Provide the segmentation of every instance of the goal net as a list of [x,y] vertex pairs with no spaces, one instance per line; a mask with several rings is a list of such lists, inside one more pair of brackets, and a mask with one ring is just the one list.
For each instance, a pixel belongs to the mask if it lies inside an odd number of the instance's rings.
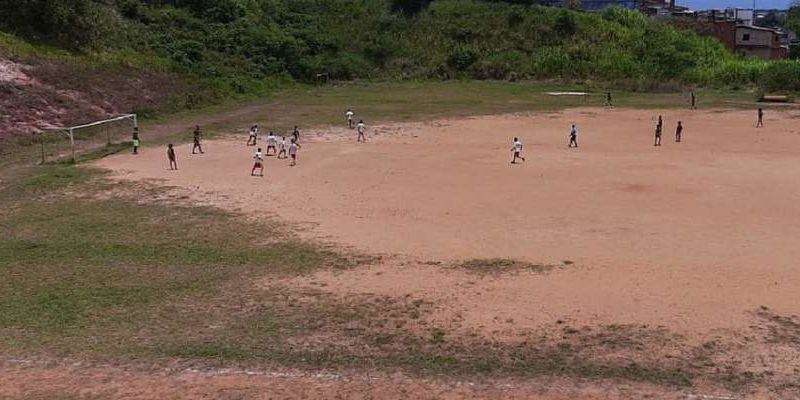
[[134,128],[138,128],[137,114],[124,114],[118,116],[85,124],[66,127],[51,128],[37,134],[40,153],[40,163],[66,159],[74,162],[80,154],[99,150],[105,148],[111,150],[118,150],[122,147],[131,145]]

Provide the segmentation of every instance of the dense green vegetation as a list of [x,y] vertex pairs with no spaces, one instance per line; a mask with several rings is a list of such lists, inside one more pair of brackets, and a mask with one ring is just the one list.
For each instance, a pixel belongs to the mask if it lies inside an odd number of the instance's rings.
[[[603,81],[638,89],[668,88],[683,84],[738,87],[761,83],[771,90],[785,87],[762,77],[770,65],[764,61],[738,59],[716,41],[654,21],[639,13],[613,8],[600,13],[583,13],[528,4],[535,1],[413,0],[119,0],[100,2],[93,0],[0,0],[0,23],[4,29],[33,40],[49,42],[80,51],[96,53],[125,51],[133,63],[139,57],[162,60],[177,70],[202,79],[220,91],[255,93],[277,81],[293,80],[307,82],[327,79],[390,78],[442,79],[457,78],[498,79],[553,79],[569,81]],[[800,71],[796,63],[787,63],[774,72]]]

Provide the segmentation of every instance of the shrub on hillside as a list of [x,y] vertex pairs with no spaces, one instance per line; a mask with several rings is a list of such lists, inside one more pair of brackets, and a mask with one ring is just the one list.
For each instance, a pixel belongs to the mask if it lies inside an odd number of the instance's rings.
[[97,48],[112,44],[112,37],[116,27],[121,23],[112,10],[91,0],[0,0],[0,25],[24,35],[52,42],[71,49],[86,49]]
[[800,61],[794,60],[784,60],[771,63],[764,70],[759,80],[760,87],[764,90],[778,92],[800,91]]

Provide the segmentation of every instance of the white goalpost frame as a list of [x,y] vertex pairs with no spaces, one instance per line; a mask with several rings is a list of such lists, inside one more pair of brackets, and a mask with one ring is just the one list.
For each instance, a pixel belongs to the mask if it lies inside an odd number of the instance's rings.
[[74,133],[75,129],[81,129],[126,119],[132,119],[134,128],[138,128],[137,114],[123,114],[115,117],[86,124],[68,127],[47,129],[53,131],[62,131],[66,133],[70,141],[71,157],[73,164],[76,160]]

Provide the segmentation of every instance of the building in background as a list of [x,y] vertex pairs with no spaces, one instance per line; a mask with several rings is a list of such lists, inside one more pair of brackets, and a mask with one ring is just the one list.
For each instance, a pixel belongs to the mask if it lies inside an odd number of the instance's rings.
[[774,29],[754,26],[742,25],[736,25],[736,32],[735,51],[746,55],[769,60],[774,60],[786,58],[788,54],[788,46],[781,43],[781,34]]
[[546,5],[591,11],[600,11],[613,6],[640,11],[652,17],[685,29],[691,29],[702,35],[715,37],[732,52],[749,56],[770,60],[787,58],[789,51],[789,45],[797,43],[795,35],[773,26],[762,26],[771,21],[777,21],[785,17],[785,11],[775,10],[759,10],[734,8],[693,11],[688,8],[676,4],[676,0],[544,0]]

